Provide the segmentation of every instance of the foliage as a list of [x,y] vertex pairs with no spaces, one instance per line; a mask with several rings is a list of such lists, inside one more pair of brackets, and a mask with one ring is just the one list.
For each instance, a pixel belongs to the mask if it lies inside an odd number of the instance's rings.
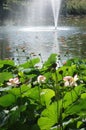
[[67,0],[67,4],[66,2],[67,6],[67,9],[69,14],[78,14],[78,15],[82,14],[86,14],[86,1],[84,0]]
[[[18,129],[25,130],[51,130],[49,129],[56,130],[78,129],[85,128],[86,126],[86,60],[75,59],[71,59],[69,60],[63,65],[59,67],[57,65],[58,61],[58,57],[57,54],[51,54],[47,61],[43,64],[41,68],[37,67],[40,60],[39,58],[34,59],[30,59],[25,63],[19,65],[15,65],[13,61],[9,60],[0,60],[0,130],[20,130]],[[68,79],[67,82],[72,82],[77,83],[77,87],[74,83],[72,86],[65,86],[64,80],[64,77],[68,78],[68,76],[70,76],[70,80]],[[40,78],[39,80],[44,82],[38,82],[37,78],[41,75],[43,75],[42,78],[45,77],[44,80]],[[73,80],[75,75],[77,75],[78,76],[77,80]],[[11,82],[11,87],[7,84]]]

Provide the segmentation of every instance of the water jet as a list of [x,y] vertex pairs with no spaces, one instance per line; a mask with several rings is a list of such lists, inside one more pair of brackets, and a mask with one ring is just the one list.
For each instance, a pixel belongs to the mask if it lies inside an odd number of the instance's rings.
[[51,0],[52,9],[53,13],[54,23],[55,29],[57,29],[58,21],[60,9],[61,4],[62,0]]
[[56,30],[57,28],[57,27],[59,15],[61,3],[62,0],[36,0],[38,1],[34,0],[30,0],[32,1],[28,1],[27,13],[27,17],[25,22],[27,22],[27,26],[32,27],[42,27],[43,29],[44,25],[46,27],[50,26],[54,26]]

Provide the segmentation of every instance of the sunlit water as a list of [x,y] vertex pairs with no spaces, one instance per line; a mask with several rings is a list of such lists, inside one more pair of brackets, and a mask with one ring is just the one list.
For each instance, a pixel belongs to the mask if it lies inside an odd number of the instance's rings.
[[1,59],[8,58],[14,58],[15,61],[19,63],[25,62],[29,56],[32,58],[39,57],[39,55],[40,53],[43,61],[47,60],[47,59],[51,53],[56,53],[61,55],[63,61],[69,58],[74,57],[86,58],[86,48],[85,50],[86,42],[86,32],[82,30],[82,29],[78,27],[62,26],[58,26],[57,30],[56,31],[54,27],[35,27],[30,27],[22,26],[24,27],[16,26],[5,26],[1,27],[0,28],[0,55]]
[[[61,2],[61,0],[37,0],[39,1],[34,0],[30,0],[26,2],[25,11],[21,7],[20,11],[16,9],[17,10],[11,10],[13,11],[15,15],[11,15],[11,17],[7,19],[4,23],[5,26],[1,26],[0,29],[0,58],[3,59],[8,58],[12,58],[14,59],[16,63],[20,63],[25,62],[28,58],[39,57],[44,61],[49,57],[51,53],[56,53],[61,56],[62,61],[72,57],[86,58],[86,31],[85,24],[84,20],[86,21],[86,18],[82,20],[77,18],[75,18],[74,23],[73,25],[73,18],[65,21],[64,18],[61,20],[59,20],[59,13]],[[58,27],[57,25],[58,22]]]

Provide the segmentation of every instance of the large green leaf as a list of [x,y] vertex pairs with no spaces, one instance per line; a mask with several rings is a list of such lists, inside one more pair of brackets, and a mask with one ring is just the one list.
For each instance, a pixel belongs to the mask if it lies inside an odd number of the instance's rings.
[[49,106],[49,107],[42,112],[41,116],[38,121],[38,124],[41,130],[50,130],[50,128],[58,122],[58,114],[57,110],[58,110],[57,106],[57,102],[55,102],[50,105]]
[[27,85],[23,84],[23,85],[16,88],[13,88],[9,90],[8,89],[9,93],[10,93],[14,95],[15,95],[16,98],[23,95],[23,94],[27,92],[30,88],[29,87],[31,86]]
[[67,91],[63,99],[64,105],[63,103],[64,108],[67,108],[71,103],[72,105],[74,101],[75,102],[79,97],[81,93],[82,87],[82,85],[75,87],[74,89],[68,92]]
[[78,101],[69,107],[68,108],[65,112],[67,114],[71,114],[69,115],[75,114],[84,116],[85,115],[86,117],[86,99],[80,99],[82,100]]
[[28,97],[32,99],[37,100],[37,101],[40,100],[40,92],[41,92],[39,87],[37,86],[35,87],[30,89],[24,93],[23,94],[22,96],[24,97]]
[[[67,109],[66,109],[65,114],[78,114],[78,115],[86,115],[86,93],[82,93],[83,90],[83,85],[78,86],[75,89],[77,95],[77,97],[74,98],[74,100],[73,100],[74,102],[73,102],[67,107]],[[70,98],[69,98],[69,103],[70,103]],[[74,96],[74,95],[73,95]],[[79,96],[79,97],[78,96]],[[78,97],[78,98],[77,97]],[[76,100],[77,99],[77,100]]]
[[48,108],[48,106],[51,102],[51,98],[55,96],[55,92],[53,90],[49,89],[42,89],[42,90],[40,94],[41,102],[42,104],[47,106]]
[[10,72],[2,72],[4,73],[0,73],[0,82],[3,83],[5,81],[10,80],[8,79],[12,78],[12,73]]
[[57,54],[51,54],[47,61],[45,62],[43,66],[46,67],[48,67],[55,63],[56,63],[57,58]]
[[0,98],[0,106],[7,107],[11,105],[16,101],[15,96],[11,95],[13,94],[8,94],[6,95],[5,95],[1,97]]
[[[0,60],[0,66],[5,64],[5,65],[9,65],[14,66],[14,61],[10,60]],[[2,66],[2,67],[3,67],[4,66]]]
[[36,58],[32,59],[23,64],[20,65],[20,67],[28,68],[31,67],[31,68],[35,66],[34,65],[38,64],[40,61],[40,59],[39,58]]

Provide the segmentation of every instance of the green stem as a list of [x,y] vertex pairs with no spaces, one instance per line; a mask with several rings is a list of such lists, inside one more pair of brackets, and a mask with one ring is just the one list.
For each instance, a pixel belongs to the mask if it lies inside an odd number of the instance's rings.
[[38,89],[39,95],[39,102],[41,105],[41,99],[40,92],[41,94],[40,89],[41,85],[38,85]]
[[61,130],[63,130],[63,124],[62,117],[63,109],[62,111],[63,107],[64,99],[63,100],[64,93],[64,89],[63,87],[62,96],[62,104],[60,112],[60,117],[61,123],[60,121]]
[[[57,110],[58,116],[57,117],[57,121],[58,121],[60,116],[61,119],[60,122],[61,120],[60,125],[61,127],[59,128],[62,128],[62,120],[61,122],[62,118],[62,113],[59,107],[61,107],[59,105],[59,101],[60,97],[58,96],[60,96],[59,92],[61,92],[59,90],[58,79],[56,71],[55,72],[55,82],[54,87],[55,95],[55,99],[57,102]],[[57,128],[58,130],[58,125]]]
[[20,100],[21,98],[20,102],[21,100],[21,106],[22,104],[22,97],[21,86],[20,87]]

